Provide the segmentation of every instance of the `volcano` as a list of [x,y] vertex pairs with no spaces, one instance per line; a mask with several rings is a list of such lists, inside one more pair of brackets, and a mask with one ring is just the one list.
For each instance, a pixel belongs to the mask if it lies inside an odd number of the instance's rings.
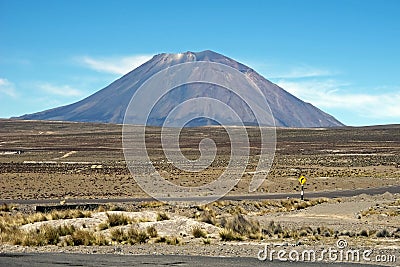
[[[178,64],[199,61],[207,61],[226,65],[241,72],[259,88],[267,101],[275,121],[275,125],[281,127],[335,127],[344,126],[340,121],[309,103],[304,102],[268,80],[249,67],[230,58],[212,51],[207,50],[200,52],[188,52],[177,54],[170,54],[164,53],[156,55],[150,60],[125,75],[104,88],[82,100],[75,103],[32,114],[23,115],[17,119],[30,120],[42,120],[88,122],[115,123],[120,124],[124,122],[125,112],[135,92],[153,75],[167,68]],[[251,117],[251,110],[244,104],[231,92],[227,90],[213,88],[206,84],[198,84],[189,86],[183,86],[162,97],[159,102],[153,109],[149,117],[146,121],[146,125],[157,126],[162,126],[168,115],[179,103],[188,99],[203,97],[215,98],[227,104],[235,111],[245,124],[251,125],[255,122]],[[203,126],[213,124],[207,119],[201,118],[191,122],[190,126]],[[220,116],[224,116],[224,110],[220,110]]]

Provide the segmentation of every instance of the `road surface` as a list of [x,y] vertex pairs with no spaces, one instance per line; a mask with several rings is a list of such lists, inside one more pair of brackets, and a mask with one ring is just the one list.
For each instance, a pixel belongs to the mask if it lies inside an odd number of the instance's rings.
[[359,267],[365,267],[378,266],[380,265],[362,264],[338,263],[319,263],[301,262],[259,261],[256,257],[252,258],[216,257],[192,256],[168,255],[126,255],[104,254],[78,254],[56,253],[34,253],[30,254],[18,253],[12,254],[0,254],[0,266],[14,267],[18,266],[23,267],[74,266],[91,266],[95,267],[104,266],[110,267],[117,266],[143,267],[156,266],[189,266],[193,267],[208,266],[233,267],[237,266],[244,267],[267,266],[272,267],[290,267],[294,266],[299,267],[320,267],[325,266],[338,267],[342,266]]
[[[386,192],[393,193],[400,193],[400,184],[395,186],[389,186],[373,188],[360,189],[331,191],[305,192],[305,198],[314,198],[323,197],[332,198],[356,196],[362,194],[375,195],[382,194]],[[296,198],[300,198],[300,193],[268,193],[264,194],[234,195],[227,195],[219,200],[256,200],[275,199]],[[145,201],[154,201],[154,199],[149,197],[142,198],[121,198],[99,199],[69,199],[67,204],[73,204],[77,203],[81,204],[96,203],[100,204],[111,203],[129,203]],[[8,199],[4,200],[0,200],[0,203],[13,204],[35,204],[39,205],[44,204],[58,204],[60,200],[58,199]],[[171,201],[193,201],[198,202],[207,200],[207,196],[203,198],[179,199],[165,199]]]

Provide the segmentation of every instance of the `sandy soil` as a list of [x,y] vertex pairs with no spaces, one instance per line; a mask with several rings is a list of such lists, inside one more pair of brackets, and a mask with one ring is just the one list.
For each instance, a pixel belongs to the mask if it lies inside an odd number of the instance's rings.
[[[278,247],[302,249],[312,247],[334,246],[339,239],[345,239],[351,247],[362,248],[370,247],[379,252],[395,254],[400,260],[400,195],[387,193],[379,196],[362,195],[350,198],[329,199],[304,207],[298,201],[288,208],[283,205],[286,200],[264,201],[230,201],[210,203],[207,207],[158,205],[154,207],[142,203],[132,204],[119,203],[126,211],[113,211],[136,219],[135,225],[141,230],[153,225],[160,236],[176,236],[182,241],[176,246],[157,243],[150,239],[147,244],[127,245],[113,244],[103,247],[64,247],[60,246],[26,247],[1,244],[0,252],[13,251],[56,251],[85,253],[170,254],[233,256],[256,256],[261,246],[271,244]],[[121,126],[117,125],[48,122],[28,122],[0,120],[0,199],[47,199],[96,198],[114,198],[147,196],[136,184],[125,165],[121,143]],[[302,172],[307,178],[306,191],[315,191],[364,188],[400,184],[400,125],[375,127],[332,129],[277,129],[277,149],[273,165],[267,179],[256,193],[299,192],[298,176]],[[195,159],[198,155],[198,140],[205,137],[215,139],[219,150],[218,159],[206,170],[194,175],[174,169],[160,151],[158,128],[149,129],[149,151],[154,165],[168,180],[181,185],[191,186],[209,182],[219,175],[229,160],[228,147],[223,129],[215,127],[211,130],[206,128],[184,130],[182,140],[186,155]],[[250,220],[258,221],[262,230],[268,229],[272,221],[291,235],[285,238],[284,233],[253,240],[247,237],[242,241],[223,242],[219,235],[222,219],[230,218],[236,213],[240,213]],[[94,212],[90,218],[46,221],[20,226],[26,230],[37,228],[44,224],[58,225],[71,224],[77,228],[88,229],[108,235],[111,229],[99,230],[99,225],[107,219],[106,212]],[[243,179],[230,194],[247,194],[249,182],[258,160],[259,144],[257,133],[249,129],[251,139],[251,157]],[[211,243],[205,246],[202,239],[193,237],[190,230],[196,226],[202,227]],[[213,224],[202,221],[201,217],[205,210],[212,210],[217,222]],[[20,205],[17,212],[28,214],[33,212],[34,207]],[[169,214],[170,220],[157,221],[156,216],[160,211]],[[379,237],[378,232],[386,229],[391,236]],[[314,233],[319,230],[329,232],[329,237]],[[368,235],[359,235],[364,230]]]
[[[122,151],[121,132],[121,125],[49,122],[32,122],[0,120],[0,190],[0,199],[61,198],[82,198],[137,197],[146,195],[137,185],[127,169]],[[366,188],[400,184],[400,126],[391,126],[332,129],[277,129],[277,147],[273,165],[266,180],[256,193],[298,192],[300,188],[297,179],[300,173],[305,175],[308,179],[306,191],[315,191]],[[216,141],[218,149],[217,158],[210,167],[199,173],[190,173],[179,170],[167,161],[161,149],[159,128],[149,128],[147,142],[148,152],[155,167],[162,176],[176,184],[184,186],[198,186],[215,180],[226,167],[230,156],[230,145],[225,132],[221,127],[185,129],[182,133],[181,144],[184,154],[189,158],[199,157],[198,142],[203,138],[210,138]],[[230,194],[247,194],[249,184],[259,158],[260,141],[255,128],[249,128],[250,144],[250,160],[242,179]],[[16,155],[17,150],[24,153]],[[143,167],[137,166],[139,170]]]
[[[145,231],[150,225],[156,228],[158,237],[177,237],[180,241],[178,245],[170,245],[155,242],[156,238],[152,238],[145,244],[127,245],[112,243],[106,246],[80,246],[76,247],[62,246],[28,247],[5,244],[0,245],[0,252],[52,252],[75,253],[115,253],[119,254],[190,255],[256,257],[258,252],[264,248],[266,244],[273,249],[295,250],[300,252],[311,249],[318,251],[330,248],[337,249],[337,241],[342,240],[346,241],[348,248],[361,250],[372,249],[375,255],[393,255],[398,260],[400,255],[400,194],[386,194],[374,196],[362,195],[354,197],[330,200],[324,199],[320,204],[316,204],[303,209],[292,208],[273,210],[281,202],[277,201],[225,201],[209,204],[205,206],[174,206],[151,203],[121,204],[118,208],[132,211],[107,211],[93,212],[89,218],[82,218],[44,221],[23,225],[19,228],[27,231],[37,229],[44,225],[58,226],[72,225],[77,229],[82,229],[95,232],[110,237],[110,232],[116,229],[127,230],[132,227]],[[261,229],[267,229],[272,222],[281,225],[285,231],[301,232],[305,229],[328,229],[339,234],[332,236],[301,235],[293,237],[273,236],[265,236],[260,239],[252,239],[246,238],[242,241],[221,241],[219,233],[223,228],[218,222],[214,225],[202,221],[199,211],[211,210],[215,213],[217,221],[232,217],[233,211],[238,211],[250,220],[255,220],[259,222]],[[126,216],[134,222],[127,225],[113,227],[101,230],[99,226],[107,221],[107,214],[117,214]],[[192,233],[193,227],[200,227],[206,234],[210,244],[204,244],[205,238],[195,238]],[[379,237],[375,234],[384,229],[396,234],[389,237]],[[19,206],[20,211],[27,213],[32,213],[33,206]],[[167,219],[158,222],[157,217],[160,212],[168,215]],[[370,232],[369,237],[357,235],[363,230]],[[382,263],[388,266],[397,266],[398,261]]]

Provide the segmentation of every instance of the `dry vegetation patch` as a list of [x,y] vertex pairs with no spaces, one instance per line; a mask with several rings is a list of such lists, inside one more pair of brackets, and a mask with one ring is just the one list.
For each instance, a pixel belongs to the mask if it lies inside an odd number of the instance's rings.
[[150,242],[164,242],[168,244],[179,244],[182,242],[181,238],[189,238],[192,232],[197,238],[205,238],[210,233],[217,234],[219,228],[190,218],[176,215],[172,216],[164,212],[149,211],[137,212],[115,211],[85,213],[82,211],[72,210],[68,211],[44,213],[24,214],[17,212],[4,212],[0,213],[0,243],[27,246],[43,246],[48,245],[71,246],[85,246],[119,244],[140,244]]
[[386,216],[391,217],[400,216],[400,199],[398,199],[392,202],[381,203],[377,203],[376,205],[371,207],[367,210],[365,210],[361,212],[361,216],[365,216],[366,217],[375,215]]
[[204,238],[208,235],[207,234],[201,227],[197,226],[193,227],[191,232],[194,237],[197,238]]

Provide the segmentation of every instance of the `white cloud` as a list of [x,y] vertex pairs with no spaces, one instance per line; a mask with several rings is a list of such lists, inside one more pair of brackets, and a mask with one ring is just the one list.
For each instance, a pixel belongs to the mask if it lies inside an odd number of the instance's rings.
[[92,69],[100,72],[104,72],[114,74],[123,75],[129,72],[151,59],[153,57],[150,55],[134,55],[132,56],[121,57],[99,58],[95,58],[87,56],[80,58],[79,61],[86,66]]
[[293,64],[278,62],[280,63],[268,63],[257,61],[251,61],[241,60],[239,61],[245,64],[245,65],[250,66],[265,77],[269,79],[299,79],[308,78],[327,77],[336,75],[340,73],[340,72],[325,68],[312,66],[308,64],[301,63],[297,63]]
[[68,85],[64,85],[58,86],[53,84],[47,83],[38,83],[37,86],[39,89],[48,93],[55,95],[71,97],[76,96],[81,96],[84,94],[81,91],[71,87]]
[[282,79],[279,79],[274,82],[294,95],[307,102],[309,102],[320,108],[327,109],[344,109],[363,117],[370,118],[399,118],[400,121],[400,95],[399,90],[392,92],[384,92],[380,94],[360,93],[346,93],[346,88],[351,84],[341,83],[332,79],[324,80],[314,79],[316,80],[295,81]]
[[10,97],[16,97],[17,95],[14,84],[8,80],[4,78],[0,78],[0,94],[4,94]]
[[312,67],[308,65],[299,65],[301,66],[292,67],[289,71],[281,73],[273,73],[269,76],[278,79],[276,78],[285,79],[292,79],[309,78],[327,76],[331,76],[337,74],[333,72],[325,69]]

